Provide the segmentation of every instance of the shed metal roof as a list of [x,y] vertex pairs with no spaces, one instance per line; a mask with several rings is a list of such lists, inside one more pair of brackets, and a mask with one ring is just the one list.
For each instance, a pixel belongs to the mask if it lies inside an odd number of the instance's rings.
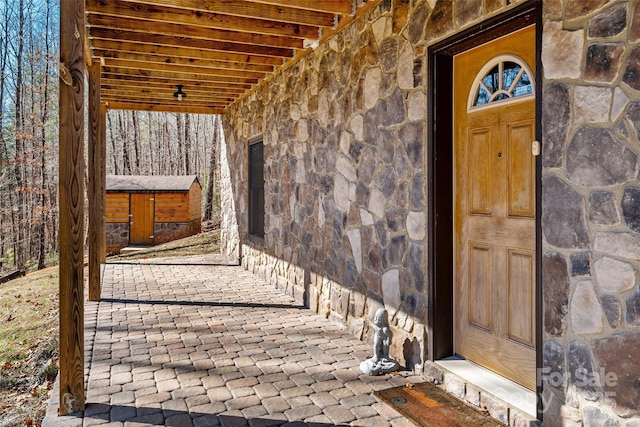
[[157,191],[189,191],[194,181],[200,184],[196,175],[189,175],[185,176],[179,175],[157,175],[151,176],[129,175],[107,175],[106,180],[106,191],[111,192],[134,192]]

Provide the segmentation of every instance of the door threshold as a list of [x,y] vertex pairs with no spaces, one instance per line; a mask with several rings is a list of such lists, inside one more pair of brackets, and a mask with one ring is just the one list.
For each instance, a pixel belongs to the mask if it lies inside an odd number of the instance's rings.
[[431,366],[442,376],[437,379],[442,382],[442,386],[450,393],[455,395],[469,404],[487,409],[492,416],[508,425],[513,425],[513,420],[518,417],[522,421],[529,421],[529,425],[538,425],[536,416],[537,410],[537,397],[535,392],[472,362],[457,356],[453,356],[433,362]]
[[126,254],[133,253],[149,249],[154,245],[151,244],[147,244],[149,245],[131,245],[120,249],[120,254]]

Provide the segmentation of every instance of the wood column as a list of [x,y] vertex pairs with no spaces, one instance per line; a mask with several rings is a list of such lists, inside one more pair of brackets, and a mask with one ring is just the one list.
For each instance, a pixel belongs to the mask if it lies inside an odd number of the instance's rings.
[[101,160],[98,165],[101,191],[99,195],[100,199],[101,212],[100,223],[100,247],[99,251],[100,257],[100,263],[106,263],[106,252],[107,248],[106,239],[106,163],[107,159],[106,124],[107,104],[103,103],[100,106],[100,151]]
[[84,371],[84,294],[83,286],[84,222],[84,63],[84,39],[85,23],[84,0],[65,0],[60,2],[60,36],[59,141],[59,275],[60,365],[59,375],[60,391],[60,415],[81,411],[85,406]]
[[102,172],[105,159],[103,152],[104,141],[101,132],[103,126],[102,121],[100,98],[101,72],[101,64],[99,60],[95,60],[88,68],[88,80],[89,84],[88,99],[88,118],[89,122],[88,137],[88,218],[88,279],[89,301],[98,301],[101,296],[101,253],[105,248],[101,248],[104,219],[104,206],[102,202],[105,190],[102,184]]

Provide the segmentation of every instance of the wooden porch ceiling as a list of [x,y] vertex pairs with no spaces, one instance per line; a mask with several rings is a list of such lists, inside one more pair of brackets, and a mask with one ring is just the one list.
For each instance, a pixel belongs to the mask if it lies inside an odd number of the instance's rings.
[[[102,60],[101,85],[101,99],[112,109],[119,109],[217,114],[261,83],[303,56],[307,50],[320,43],[382,0],[110,0],[85,0],[87,29],[86,38],[87,57]],[[178,84],[187,97],[179,101],[174,95]]]

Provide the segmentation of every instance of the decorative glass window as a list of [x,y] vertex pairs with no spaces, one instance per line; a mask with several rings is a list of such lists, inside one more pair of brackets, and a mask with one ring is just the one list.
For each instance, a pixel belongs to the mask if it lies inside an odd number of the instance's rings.
[[500,55],[487,63],[480,71],[476,77],[469,96],[468,108],[469,110],[485,106],[497,102],[525,99],[534,96],[535,81],[532,72],[524,61],[515,55]]

